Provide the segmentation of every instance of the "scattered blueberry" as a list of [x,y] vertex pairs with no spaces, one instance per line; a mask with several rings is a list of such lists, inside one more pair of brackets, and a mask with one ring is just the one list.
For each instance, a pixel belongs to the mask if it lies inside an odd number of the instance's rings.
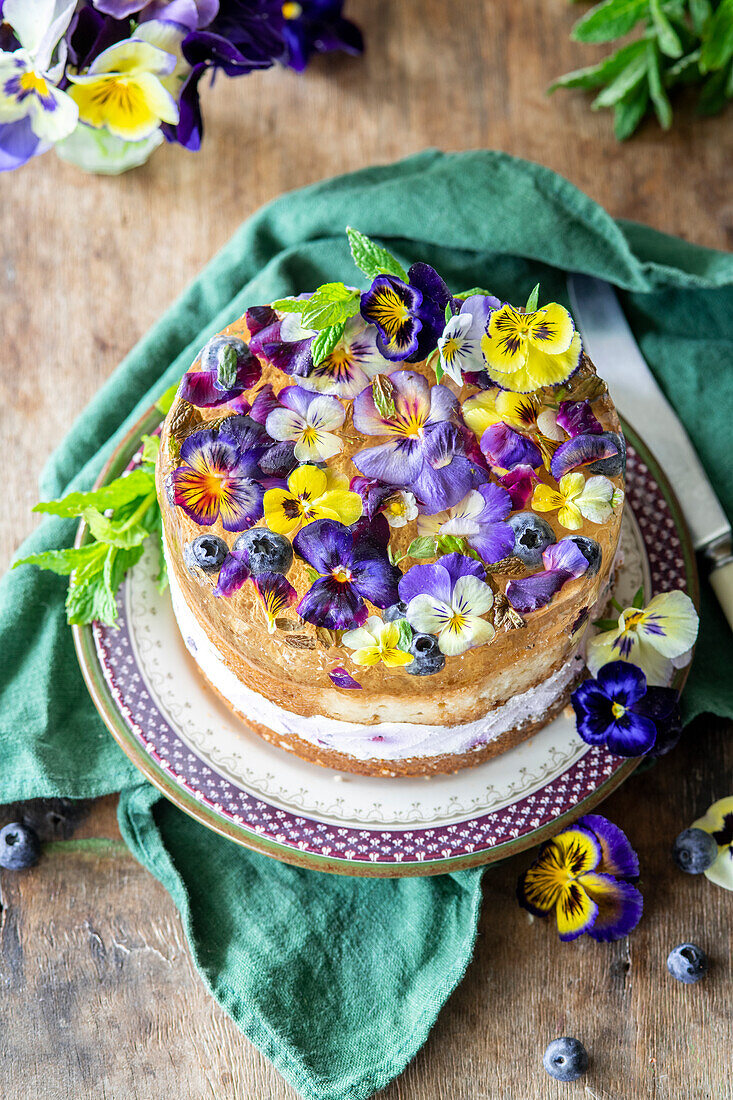
[[587,1051],[579,1040],[569,1037],[561,1037],[552,1041],[547,1047],[543,1057],[543,1065],[548,1074],[555,1079],[564,1082],[574,1081],[586,1073],[589,1063]]
[[263,527],[255,527],[240,534],[233,545],[236,550],[245,551],[251,572],[255,576],[266,572],[287,573],[293,563],[293,549],[288,539]]
[[599,571],[602,559],[602,552],[600,546],[597,541],[586,536],[568,536],[569,541],[573,542],[580,550],[586,558],[589,564],[586,572],[586,576],[591,577],[596,575]]
[[384,621],[390,622],[400,620],[406,618],[407,605],[404,601],[400,601],[383,610],[382,614]]
[[199,536],[184,546],[184,560],[189,569],[199,569],[207,573],[217,572],[221,567],[228,552],[227,544],[219,536],[206,534]]
[[542,553],[550,545],[556,542],[556,537],[550,525],[543,519],[530,512],[521,512],[509,517],[508,521],[515,533],[515,542],[513,554],[527,565],[542,565]]
[[613,432],[606,431],[599,433],[599,437],[608,439],[617,447],[618,453],[612,457],[601,459],[591,463],[588,467],[589,472],[593,474],[601,474],[612,477],[624,474],[626,467],[626,445],[623,435]]
[[676,838],[672,851],[672,855],[675,863],[680,870],[690,874],[700,874],[710,867],[717,858],[718,854],[718,846],[713,836],[699,828],[689,828],[682,831]]
[[708,958],[704,951],[696,945],[691,943],[685,943],[677,946],[671,951],[667,959],[667,967],[671,975],[677,980],[687,984],[697,983],[708,971]]
[[409,674],[418,676],[431,675],[441,671],[445,665],[445,655],[440,651],[437,638],[431,634],[415,633],[412,639],[410,650],[414,657],[414,661],[404,667]]
[[40,854],[40,842],[34,830],[24,824],[15,822],[7,825],[0,832],[0,867],[12,870],[18,870],[30,867],[37,862]]

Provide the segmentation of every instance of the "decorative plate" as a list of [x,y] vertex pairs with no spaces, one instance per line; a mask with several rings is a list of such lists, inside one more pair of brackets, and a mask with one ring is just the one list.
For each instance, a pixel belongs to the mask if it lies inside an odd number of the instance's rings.
[[[129,758],[174,804],[209,827],[252,849],[296,865],[338,873],[384,877],[445,873],[498,860],[537,843],[600,802],[632,772],[638,763],[585,744],[576,734],[574,719],[564,713],[529,740],[495,759],[452,775],[412,778],[375,778],[319,768],[265,742],[236,718],[203,681],[186,650],[175,623],[168,593],[158,594],[154,581],[157,565],[152,547],[132,570],[118,591],[118,626],[73,627],[82,673],[103,719]],[[676,498],[662,471],[639,439],[625,426],[628,441],[627,506],[621,537],[624,554],[615,589],[619,601],[629,603],[642,580],[647,593],[683,588],[698,602],[695,556]],[[99,485],[139,462],[141,434],[155,431],[161,416],[152,408],[121,443],[100,478]]]

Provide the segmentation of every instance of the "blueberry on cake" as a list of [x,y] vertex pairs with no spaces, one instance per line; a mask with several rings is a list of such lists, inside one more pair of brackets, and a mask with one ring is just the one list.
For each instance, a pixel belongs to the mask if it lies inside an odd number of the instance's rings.
[[324,766],[380,776],[441,774],[478,763],[529,738],[565,706],[584,669],[580,649],[595,606],[605,601],[621,523],[626,452],[616,411],[583,348],[569,312],[559,303],[539,304],[537,287],[524,306],[509,304],[480,287],[454,293],[431,266],[416,262],[407,272],[385,249],[350,229],[353,256],[370,284],[366,290],[339,283],[255,307],[208,342],[183,379],[163,426],[157,478],[174,611],[183,637],[202,675],[249,728],[273,744]]

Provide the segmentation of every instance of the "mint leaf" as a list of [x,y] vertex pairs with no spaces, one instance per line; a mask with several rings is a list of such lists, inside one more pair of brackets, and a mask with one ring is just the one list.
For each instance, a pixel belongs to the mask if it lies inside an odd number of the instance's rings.
[[231,389],[235,385],[237,377],[237,354],[234,348],[229,344],[225,344],[220,347],[218,354],[217,373],[217,383],[224,389]]
[[307,328],[319,330],[348,320],[360,312],[360,292],[347,287],[342,283],[335,282],[326,284],[318,288],[307,302],[302,314],[301,324]]
[[733,64],[729,64],[729,66],[713,73],[703,85],[698,104],[698,113],[705,115],[713,115],[719,113],[733,96]]
[[641,82],[616,104],[614,111],[614,133],[618,140],[622,141],[627,139],[634,132],[644,116],[647,108],[649,97],[648,86],[646,82]]
[[661,0],[650,0],[650,12],[660,51],[668,57],[679,58],[683,52],[682,43],[662,7]]
[[396,409],[394,401],[394,386],[388,377],[381,375],[377,375],[374,379],[372,385],[372,390],[373,400],[376,408],[382,418],[388,420],[395,415]]
[[662,75],[660,65],[660,56],[656,44],[650,41],[647,45],[648,63],[648,88],[656,116],[662,128],[666,131],[672,125],[672,110],[670,102],[662,82]]
[[313,365],[317,365],[327,357],[335,348],[344,335],[345,325],[341,322],[325,328],[314,337],[311,347],[311,353]]
[[444,319],[446,326],[453,316],[453,312],[450,302],[446,304],[444,312]]
[[618,621],[613,619],[599,619],[593,621],[593,625],[603,632],[618,629]]
[[710,0],[689,0],[689,7],[694,31],[698,34],[702,34],[705,28],[705,25],[712,14],[712,5]]
[[632,607],[636,609],[642,609],[644,606],[644,587],[642,583],[635,593],[632,602]]
[[406,652],[409,652],[413,636],[413,629],[406,619],[401,619],[397,622],[399,633],[399,639],[397,645],[398,648]]
[[142,455],[142,461],[148,463],[155,464],[160,448],[160,436],[153,436],[145,434],[142,437],[143,448]]
[[158,399],[155,403],[155,407],[164,417],[170,411],[178,392],[180,385],[180,380],[172,384]]
[[357,230],[347,226],[346,231],[354,261],[357,267],[371,280],[382,274],[388,274],[396,277],[404,282],[408,282],[408,274],[396,258],[388,251]]
[[302,313],[307,304],[307,299],[298,299],[291,297],[279,299],[271,303],[271,308],[279,312],[290,313]]
[[430,558],[436,555],[436,540],[431,537],[424,536],[416,538],[412,541],[407,549],[405,556],[413,557],[419,560]]
[[38,503],[32,511],[64,517],[81,516],[85,508],[93,507],[101,511],[117,507],[144,495],[148,495],[153,487],[153,480],[150,472],[138,468],[100,488],[86,492],[73,492],[58,500]]
[[464,300],[475,295],[491,296],[491,292],[479,287],[475,287],[465,291],[462,291],[454,297],[460,298]]
[[568,73],[556,80],[548,89],[548,94],[560,88],[581,88],[590,89],[602,86],[619,75],[626,65],[636,57],[644,53],[647,43],[643,39],[623,47],[607,57],[597,64]]
[[718,70],[724,67],[733,56],[733,0],[721,0],[720,4],[705,26],[700,62],[701,72],[706,73]]
[[441,553],[455,553],[464,554],[466,551],[466,544],[463,538],[453,535],[443,535],[438,538],[437,542],[438,548]]
[[83,513],[83,517],[94,539],[116,548],[128,548],[139,545],[150,533],[142,523],[129,524],[115,521],[106,517],[95,508],[86,508]]
[[647,74],[649,59],[646,51],[627,64],[617,77],[600,92],[591,105],[592,110],[613,106],[620,101],[633,89],[644,80]]
[[71,583],[67,593],[66,605],[67,622],[71,625],[85,625],[96,620],[111,626],[117,619],[117,610],[114,595],[109,592],[102,579],[101,578],[82,584]]
[[528,297],[525,309],[526,313],[532,313],[536,311],[538,306],[540,284],[537,283]]
[[104,551],[100,554],[100,545],[92,543],[84,546],[53,550],[32,554],[15,562],[11,568],[16,568],[22,565],[32,565],[42,569],[48,570],[60,575],[68,575],[82,566],[94,562],[103,556]]
[[623,36],[632,30],[636,23],[647,14],[649,0],[605,0],[589,11],[574,25],[571,36],[574,40],[590,43],[598,43],[610,41]]

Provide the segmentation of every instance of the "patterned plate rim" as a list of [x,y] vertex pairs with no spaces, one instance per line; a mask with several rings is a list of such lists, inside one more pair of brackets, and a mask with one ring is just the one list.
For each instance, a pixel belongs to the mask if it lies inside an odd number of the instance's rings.
[[[327,872],[364,877],[405,877],[435,875],[467,869],[501,860],[542,842],[565,825],[598,805],[632,773],[639,763],[638,759],[624,761],[610,773],[607,779],[559,815],[524,833],[473,853],[430,859],[417,858],[406,862],[393,862],[325,855],[284,844],[253,830],[245,824],[224,817],[209,803],[186,787],[146,751],[125,720],[105,678],[91,626],[73,626],[72,631],[82,673],[95,705],[113,737],[142,774],[174,804],[204,825],[244,846],[293,865]],[[687,590],[697,606],[699,602],[699,584],[694,550],[680,506],[673,489],[655,458],[634,431],[624,422],[623,427],[628,441],[646,466],[668,507],[680,542]],[[98,486],[120,475],[140,446],[141,435],[155,431],[162,416],[153,405],[129,431],[113,452],[94,485]],[[76,545],[81,545],[89,537],[83,522],[77,534]],[[678,687],[682,686],[687,674],[686,669],[679,674]]]

